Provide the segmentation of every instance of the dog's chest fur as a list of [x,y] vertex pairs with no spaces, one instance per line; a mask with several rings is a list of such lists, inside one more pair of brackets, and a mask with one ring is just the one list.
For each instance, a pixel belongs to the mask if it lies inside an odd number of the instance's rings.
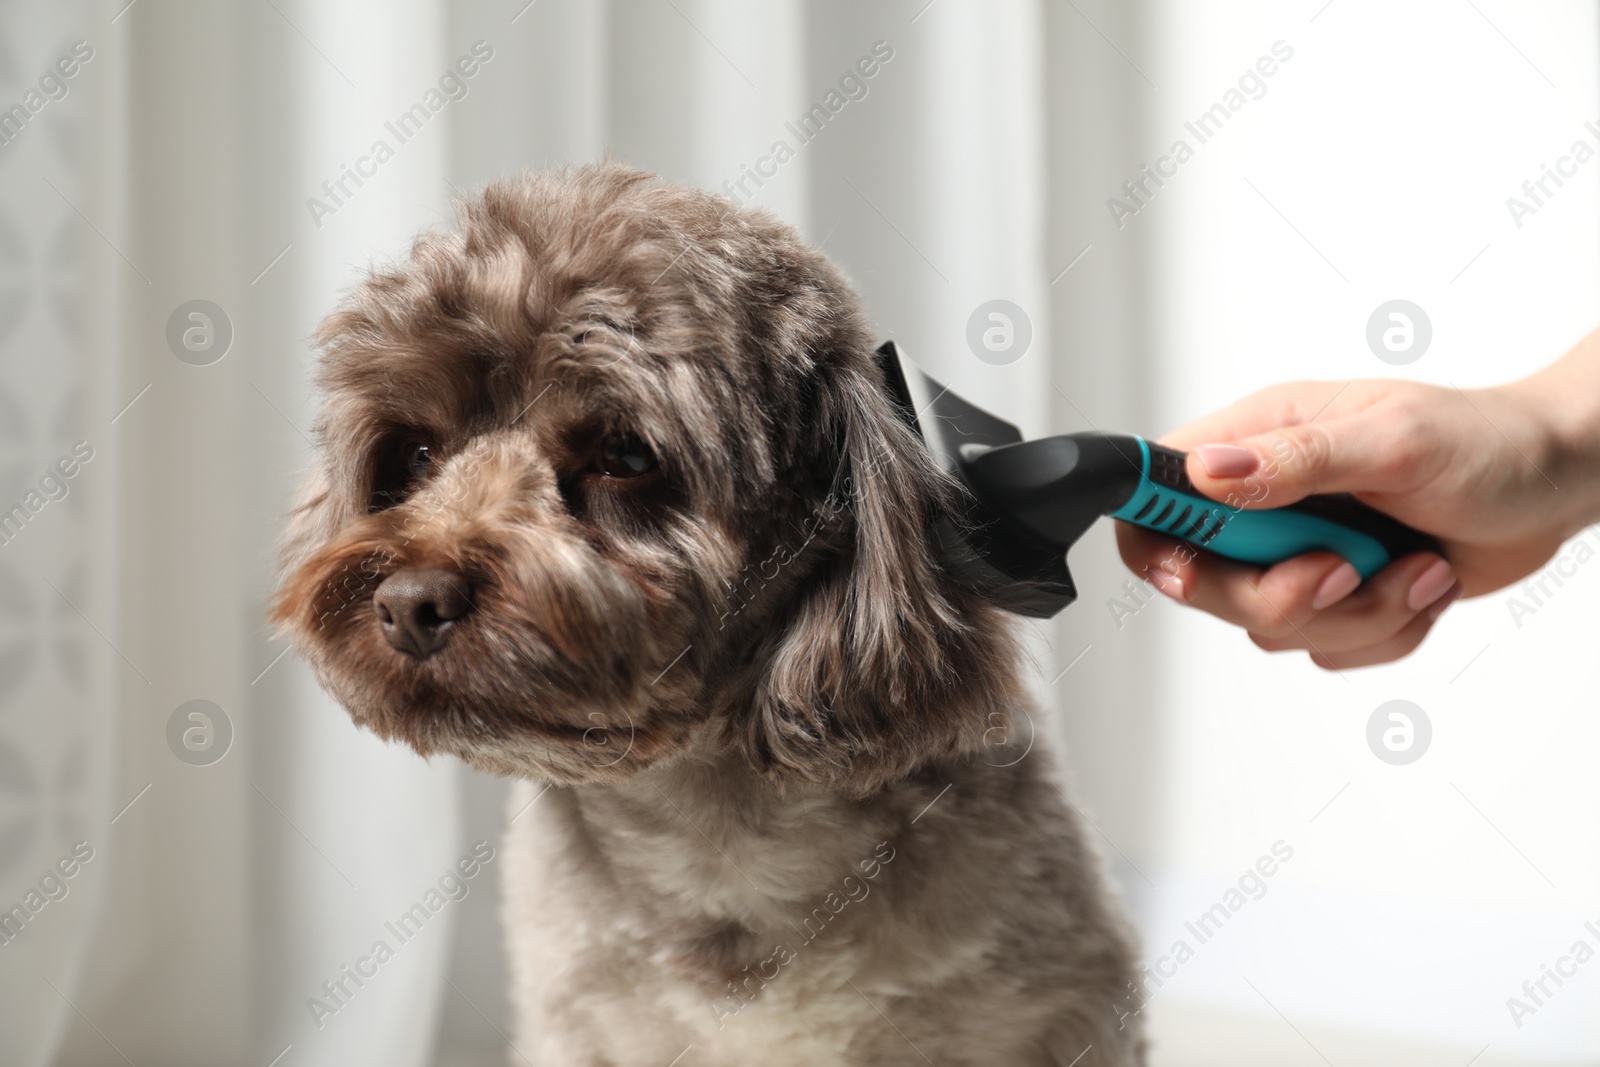
[[[922,1064],[925,1053],[943,1066],[964,1064],[1065,1065],[1097,1039],[1108,1056],[1082,1063],[1129,1064],[1102,1030],[1116,1019],[1102,992],[1123,981],[1122,945],[1070,814],[1046,781],[1037,751],[1028,765],[1001,769],[975,762],[918,776],[866,801],[772,791],[736,765],[685,762],[619,787],[554,788],[518,818],[508,835],[505,909],[522,1055],[539,1064],[659,1067],[673,1061],[709,1065]],[[525,782],[516,789],[510,811],[524,809],[540,788]]]

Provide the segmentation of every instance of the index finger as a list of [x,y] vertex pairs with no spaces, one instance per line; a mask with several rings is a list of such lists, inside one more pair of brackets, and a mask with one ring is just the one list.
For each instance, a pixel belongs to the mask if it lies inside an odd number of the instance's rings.
[[1201,417],[1163,434],[1158,440],[1163,445],[1188,450],[1199,444],[1231,442],[1283,427],[1299,425],[1312,420],[1347,388],[1348,382],[1301,382],[1276,385],[1257,392],[1219,411]]

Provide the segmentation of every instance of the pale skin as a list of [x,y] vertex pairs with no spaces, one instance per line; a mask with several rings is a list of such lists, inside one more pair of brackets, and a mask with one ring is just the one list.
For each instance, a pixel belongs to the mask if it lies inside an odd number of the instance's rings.
[[1600,330],[1595,330],[1557,362],[1520,382],[1469,391],[1393,380],[1294,383],[1271,387],[1164,436],[1161,443],[1191,451],[1187,471],[1200,492],[1249,507],[1278,507],[1310,494],[1344,492],[1440,539],[1446,558],[1425,552],[1398,559],[1365,583],[1335,554],[1313,552],[1264,569],[1181,548],[1177,542],[1123,522],[1116,526],[1123,561],[1168,596],[1243,627],[1257,645],[1271,652],[1306,650],[1318,666],[1339,670],[1395,661],[1415,649],[1451,602],[1504,588],[1539,570],[1566,540],[1600,518]]

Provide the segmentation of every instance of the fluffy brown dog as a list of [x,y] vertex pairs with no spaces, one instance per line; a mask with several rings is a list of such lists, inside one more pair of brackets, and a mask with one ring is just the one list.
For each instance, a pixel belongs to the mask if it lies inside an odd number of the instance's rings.
[[1134,978],[1130,941],[1081,829],[1041,758],[1000,744],[1022,691],[1008,617],[939,565],[928,523],[957,493],[891,406],[856,295],[823,255],[770,216],[615,165],[497,184],[464,205],[461,232],[420,237],[407,263],[366,279],[322,325],[323,451],[306,500],[293,519],[275,612],[325,685],[363,726],[424,753],[452,752],[483,771],[517,778],[505,908],[520,1025],[513,1062],[555,1065],[1129,1065],[1143,1062],[1136,1020],[1118,1016]]

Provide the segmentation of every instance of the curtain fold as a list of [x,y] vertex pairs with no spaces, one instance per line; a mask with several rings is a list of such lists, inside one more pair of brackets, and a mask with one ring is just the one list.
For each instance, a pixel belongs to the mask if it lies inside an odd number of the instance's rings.
[[[448,902],[436,908],[425,898],[464,850],[458,846],[458,767],[446,759],[428,765],[402,746],[385,744],[355,728],[292,654],[257,682],[250,709],[261,741],[253,769],[254,883],[258,892],[253,1054],[262,1064],[290,1049],[294,1064],[382,1063],[418,1067],[431,1061],[455,914]],[[275,513],[305,463],[314,408],[308,335],[337,299],[370,265],[403,256],[417,230],[449,222],[447,164],[456,109],[481,74],[503,58],[492,46],[447,40],[445,7],[434,0],[326,4],[303,0],[249,11],[248,35],[275,44],[278,63],[257,54],[250,72],[252,123],[275,132],[245,152],[246,181],[262,181],[250,244],[255,281],[246,307],[260,344],[249,355],[255,432],[274,443],[272,508],[257,509],[260,550],[281,525]],[[418,930],[400,918],[420,903],[429,916]],[[282,648],[274,641],[260,652],[262,670]],[[257,606],[271,583],[263,574],[252,588]],[[465,55],[474,74],[462,77],[453,65]]]
[[[1152,267],[1157,251],[1146,227],[1116,227],[1104,205],[1126,173],[1137,173],[1148,126],[1152,29],[1148,28],[1149,3],[1044,1],[1044,22],[1049,301],[1054,337],[1047,402],[1052,433],[1093,429],[1156,434],[1165,428],[1152,422],[1159,382],[1153,370],[1148,323],[1157,303]],[[1153,755],[1160,752],[1163,724],[1150,643],[1164,636],[1135,637],[1149,617],[1119,626],[1106,605],[1141,603],[1129,595],[1131,576],[1117,555],[1111,522],[1100,523],[1088,531],[1070,555],[1079,600],[1053,624],[1054,666],[1049,672],[1068,752],[1095,755],[1068,761],[1077,799],[1099,829],[1104,853],[1136,908],[1147,906],[1154,888],[1147,871],[1158,854],[1158,807],[1166,781]],[[1150,592],[1133,585],[1141,599]]]

